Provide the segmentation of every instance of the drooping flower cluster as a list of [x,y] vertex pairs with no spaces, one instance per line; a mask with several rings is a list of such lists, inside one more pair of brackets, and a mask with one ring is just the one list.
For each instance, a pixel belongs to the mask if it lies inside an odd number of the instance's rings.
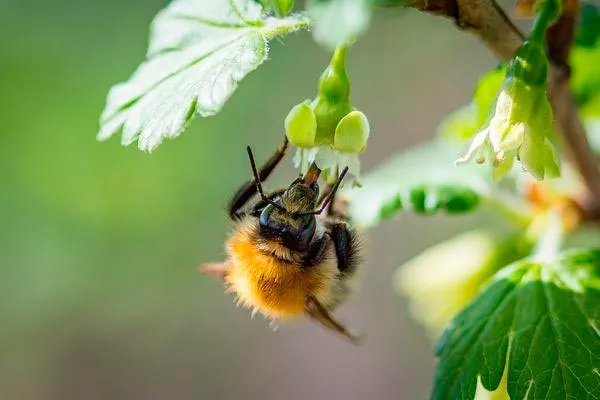
[[546,30],[561,14],[561,2],[557,0],[540,0],[535,3],[536,20],[528,40],[523,43],[507,66],[506,75],[499,93],[490,111],[490,116],[484,128],[474,136],[465,154],[456,163],[462,163],[472,159],[481,164],[490,158],[493,168],[493,175],[496,180],[500,179],[510,171],[516,159],[520,162],[524,170],[539,180],[549,177],[557,177],[560,173],[559,158],[549,138],[553,124],[553,113],[547,95],[548,61],[544,48]]
[[340,170],[348,166],[350,176],[358,178],[360,174],[360,166],[358,155],[365,150],[370,131],[369,122],[363,113],[353,108],[350,99],[350,83],[346,69],[345,62],[347,47],[340,47],[335,52],[328,66],[320,78],[318,94],[314,100],[306,100],[292,108],[285,120],[285,126],[286,134],[291,143],[298,148],[294,161],[296,166],[304,174],[313,162],[322,170],[325,178],[330,177],[334,178]]
[[557,177],[560,173],[559,159],[548,137],[552,131],[553,113],[547,95],[548,62],[542,45],[528,40],[518,51],[507,67],[507,73],[499,93],[491,110],[491,115],[484,128],[474,136],[466,152],[456,163],[461,163],[471,160],[482,163],[488,159],[492,162],[494,180],[502,179],[511,169],[515,160],[519,160],[524,170],[539,180],[549,177]]

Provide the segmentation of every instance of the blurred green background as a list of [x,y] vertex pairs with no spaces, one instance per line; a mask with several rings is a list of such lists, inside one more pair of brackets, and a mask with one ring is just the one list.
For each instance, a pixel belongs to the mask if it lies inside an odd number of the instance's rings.
[[[199,263],[222,260],[224,240],[230,228],[224,209],[230,194],[250,175],[244,145],[252,144],[259,160],[267,156],[283,137],[282,120],[292,105],[314,95],[317,80],[329,57],[304,32],[272,43],[271,60],[244,81],[221,115],[196,121],[179,139],[165,142],[152,156],[120,145],[116,138],[104,143],[95,142],[97,122],[110,86],[127,78],[144,56],[150,19],[167,2],[163,0],[67,0],[41,1],[0,0],[0,400],[117,399],[421,399],[427,397],[434,365],[433,344],[410,317],[404,300],[394,293],[390,279],[396,267],[429,245],[477,222],[476,218],[419,218],[407,216],[370,231],[361,292],[336,313],[350,325],[367,333],[365,345],[356,348],[304,320],[273,333],[262,318],[250,319],[247,310],[237,309],[220,284],[197,273]],[[399,10],[379,10],[367,35],[353,47],[349,61],[354,103],[371,118],[372,137],[362,165],[366,170],[402,148],[434,135],[437,121],[451,109],[466,102],[478,76],[496,64],[486,50],[470,36],[458,32],[451,22]],[[289,161],[267,185],[272,189],[288,183],[295,175]]]

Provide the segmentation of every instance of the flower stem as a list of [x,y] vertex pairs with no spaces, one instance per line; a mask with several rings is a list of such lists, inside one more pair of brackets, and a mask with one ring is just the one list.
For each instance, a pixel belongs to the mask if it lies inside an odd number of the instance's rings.
[[547,30],[551,24],[555,22],[560,14],[561,5],[559,0],[538,0],[536,7],[537,12],[533,27],[529,37],[530,40],[535,41],[539,43],[543,43]]

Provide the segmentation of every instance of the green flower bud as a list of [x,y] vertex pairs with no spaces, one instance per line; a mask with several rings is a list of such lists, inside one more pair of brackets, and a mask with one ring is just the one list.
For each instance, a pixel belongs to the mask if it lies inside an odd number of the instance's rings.
[[308,100],[293,107],[287,116],[284,123],[286,135],[288,139],[294,146],[308,148],[315,146],[315,140],[317,132],[317,121],[314,111],[311,109],[309,100]]
[[339,47],[334,53],[330,62],[330,63],[321,76],[319,82],[319,97],[322,97],[327,103],[349,102],[350,88],[350,80],[346,69],[345,60],[347,51],[347,47]]
[[508,63],[507,70],[507,78],[514,77],[530,85],[544,86],[547,82],[548,72],[548,60],[542,43],[534,41],[526,41],[516,52],[512,60]]
[[318,97],[314,103],[313,101],[313,107],[317,122],[317,131],[315,141],[316,145],[328,144],[333,145],[334,141],[335,130],[341,119],[353,110],[352,109],[350,102],[329,103],[322,97]]
[[352,111],[345,116],[338,124],[335,130],[334,143],[334,148],[341,152],[354,153],[361,153],[366,149],[366,145],[370,132],[370,127],[366,116],[361,111]]
[[322,170],[321,175],[326,181],[330,178],[334,180],[343,168],[348,167],[348,176],[344,181],[357,183],[360,171],[360,165],[357,153],[364,151],[370,131],[368,122],[363,113],[353,110],[350,100],[350,83],[345,64],[347,46],[342,46],[335,51],[327,68],[320,77],[317,97],[311,102],[307,101],[293,108],[286,119],[285,123],[286,133],[291,143],[299,147],[294,160],[296,167],[304,173],[313,162]]

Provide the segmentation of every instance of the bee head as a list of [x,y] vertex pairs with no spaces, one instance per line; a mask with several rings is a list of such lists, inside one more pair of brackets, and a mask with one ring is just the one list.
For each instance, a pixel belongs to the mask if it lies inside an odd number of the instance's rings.
[[259,224],[261,235],[267,238],[277,240],[290,249],[297,251],[307,251],[316,231],[316,216],[321,214],[332,199],[348,170],[348,167],[344,168],[336,180],[332,188],[319,209],[315,209],[319,200],[319,191],[318,180],[322,170],[313,162],[304,175],[294,181],[277,200],[269,198],[265,195],[262,188],[260,174],[259,176],[251,149],[248,145],[247,150],[257,191],[260,195],[263,202],[267,204],[259,215]]
[[315,208],[319,192],[318,186],[315,182],[307,183],[302,179],[298,179],[292,183],[275,204],[269,204],[264,208],[259,217],[259,223],[261,232],[265,237],[279,240],[287,247],[293,250],[300,251],[306,250],[314,236],[316,229],[316,216],[310,212]]

